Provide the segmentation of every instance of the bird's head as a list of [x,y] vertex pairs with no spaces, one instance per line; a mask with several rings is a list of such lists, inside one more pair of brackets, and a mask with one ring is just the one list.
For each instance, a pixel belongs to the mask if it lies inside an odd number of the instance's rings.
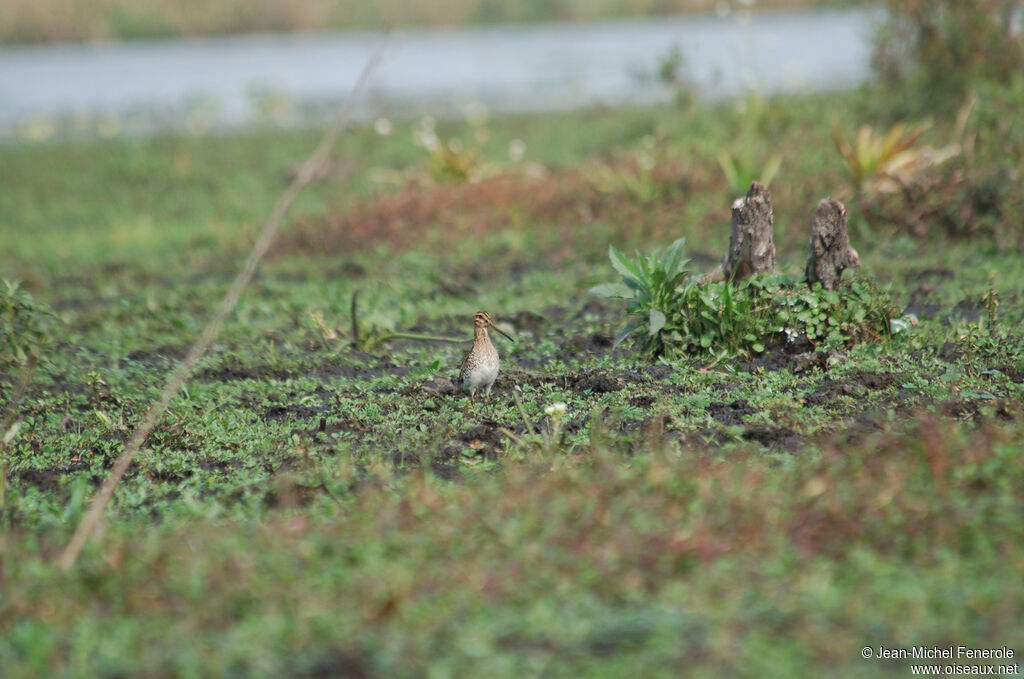
[[514,342],[514,339],[509,334],[502,330],[492,322],[490,315],[484,311],[478,311],[474,316],[474,326],[479,329],[492,328],[510,340]]

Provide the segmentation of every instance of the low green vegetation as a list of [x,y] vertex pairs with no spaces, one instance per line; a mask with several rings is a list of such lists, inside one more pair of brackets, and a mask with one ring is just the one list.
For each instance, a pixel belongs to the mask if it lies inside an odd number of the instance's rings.
[[595,286],[590,292],[606,297],[616,297],[631,300],[627,312],[637,319],[620,331],[615,343],[638,331],[640,348],[651,357],[678,358],[686,354],[705,355],[720,360],[764,352],[771,346],[797,345],[827,351],[862,341],[877,342],[887,337],[898,312],[891,299],[869,278],[856,278],[834,290],[824,290],[819,283],[808,287],[806,279],[774,274],[756,274],[742,280],[701,283],[690,275],[682,251],[686,239],[679,239],[662,252],[628,258],[611,246],[610,262],[622,277],[622,282]]
[[[242,0],[178,0],[172,3],[155,3],[142,0],[98,0],[85,4],[71,0],[6,0],[0,7],[0,44],[123,40],[233,33],[289,32],[459,26],[469,25],[639,17],[672,13],[749,10],[749,3],[731,0],[716,2],[712,0],[630,0],[626,1],[590,0],[586,2],[526,0],[510,3],[497,0],[356,0],[341,4],[327,0],[265,0],[256,5]],[[758,9],[805,7],[820,4],[837,4],[835,0],[758,0]]]
[[[974,145],[954,161],[960,180],[932,166],[928,205],[943,205],[948,223],[906,193],[850,201],[851,236],[863,266],[832,293],[801,283],[813,206],[827,194],[849,199],[850,178],[830,134],[890,125],[860,93],[766,100],[760,106],[581,112],[492,120],[475,150],[486,173],[436,176],[411,124],[353,129],[297,208],[261,271],[117,488],[101,533],[69,574],[54,561],[129,436],[229,285],[258,224],[316,139],[315,133],[259,131],[234,136],[7,143],[0,147],[0,277],[22,283],[6,287],[0,399],[11,418],[0,447],[7,485],[0,506],[0,651],[4,677],[556,676],[907,676],[907,663],[861,659],[863,646],[957,645],[1024,648],[1024,521],[1024,260],[1021,256],[1021,130],[1011,114],[1022,91],[993,90],[981,96],[962,127]],[[687,278],[713,269],[726,247],[733,190],[718,164],[722,148],[748,148],[752,158],[784,156],[772,184],[779,275],[697,288]],[[473,409],[452,383],[465,349],[471,332],[472,314],[483,308],[517,340],[495,339],[503,364],[490,406]],[[594,179],[596,167],[629,169],[648,151],[654,166],[640,174],[657,192]],[[609,244],[631,299],[608,299],[588,292],[610,279]],[[936,118],[918,142],[939,147],[958,133],[956,117]],[[437,139],[472,138],[464,122],[437,123]],[[898,197],[927,237],[887,213]],[[637,346],[614,338],[637,311]],[[22,390],[23,360],[13,345],[40,357]]]
[[891,112],[899,116],[916,115],[952,114],[980,83],[1006,83],[1019,77],[1024,68],[1024,42],[1021,38],[1021,6],[1011,0],[974,0],[970,2],[955,0],[884,0],[890,17],[877,35],[873,63],[884,87],[897,96],[883,98]]

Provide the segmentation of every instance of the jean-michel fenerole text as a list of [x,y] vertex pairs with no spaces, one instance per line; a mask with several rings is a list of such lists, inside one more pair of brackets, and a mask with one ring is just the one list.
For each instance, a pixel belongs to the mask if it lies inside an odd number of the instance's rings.
[[885,647],[880,645],[876,650],[875,657],[879,659],[902,659],[906,658],[921,659],[1010,659],[1014,657],[1014,650],[1005,646],[998,648],[974,648],[963,646],[950,646],[946,647],[934,646],[915,646],[908,648]]

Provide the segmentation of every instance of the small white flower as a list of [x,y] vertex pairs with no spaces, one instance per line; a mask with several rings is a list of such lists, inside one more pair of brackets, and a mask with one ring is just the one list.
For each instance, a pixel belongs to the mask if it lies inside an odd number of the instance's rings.
[[551,415],[565,415],[567,408],[567,404],[563,402],[557,402],[550,405],[545,408],[545,413],[550,416]]
[[429,151],[433,152],[438,150],[440,146],[440,141],[435,133],[431,130],[416,130],[414,133],[414,143],[424,148]]
[[375,131],[381,136],[388,136],[392,130],[392,123],[386,118],[380,117],[382,118],[377,118],[374,124]]
[[526,148],[525,142],[520,139],[513,139],[509,144],[509,157],[512,162],[518,162],[522,160],[525,154]]

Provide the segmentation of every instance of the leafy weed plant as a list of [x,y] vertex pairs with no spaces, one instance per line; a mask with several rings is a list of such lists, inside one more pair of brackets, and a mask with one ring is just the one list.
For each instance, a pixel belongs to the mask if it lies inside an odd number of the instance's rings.
[[857,342],[881,339],[890,333],[890,320],[899,314],[891,299],[870,279],[861,277],[851,280],[837,290],[825,290],[818,284],[808,287],[805,279],[776,274],[756,275],[738,282],[725,281],[698,285],[687,270],[688,260],[681,254],[686,239],[679,239],[664,250],[629,258],[612,246],[608,255],[623,281],[599,285],[590,290],[594,294],[631,300],[627,310],[633,318],[616,337],[616,345],[637,332],[641,352],[652,357],[676,358],[685,355],[713,356],[716,360],[764,352],[768,346],[784,341],[805,341],[816,347],[833,348]]
[[666,147],[664,140],[655,135],[646,135],[636,149],[611,162],[599,161],[584,167],[583,174],[593,188],[602,194],[622,194],[628,196],[631,201],[639,205],[651,205],[672,195],[676,188],[676,175],[670,171],[676,160]]
[[904,169],[921,161],[921,152],[913,147],[925,129],[921,127],[908,131],[906,123],[896,123],[883,135],[867,125],[861,126],[853,140],[845,138],[838,129],[833,131],[832,136],[838,150],[843,159],[855,191],[859,194],[869,190],[890,193],[897,192],[901,188],[896,178]]

